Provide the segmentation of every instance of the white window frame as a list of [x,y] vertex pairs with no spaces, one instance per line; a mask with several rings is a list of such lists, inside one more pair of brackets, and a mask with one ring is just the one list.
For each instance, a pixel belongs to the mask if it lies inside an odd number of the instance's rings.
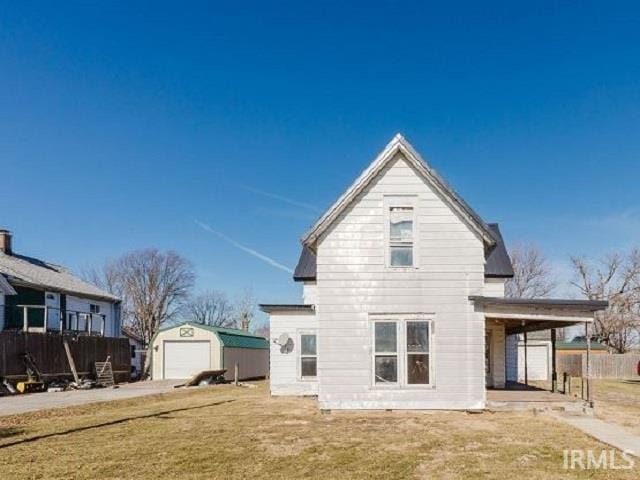
[[[418,199],[417,195],[386,195],[383,202],[384,214],[384,232],[385,264],[387,269],[395,271],[411,271],[419,268],[419,237],[418,214]],[[390,232],[391,208],[411,208],[413,220],[412,227],[412,239],[411,243],[412,249],[412,259],[413,261],[411,266],[395,266],[391,264],[391,246],[402,246],[401,244],[406,242],[392,242]]]
[[[401,371],[401,355],[399,350],[399,346],[401,335],[398,321],[393,319],[376,319],[371,322],[371,363],[372,361],[371,368],[372,384],[377,388],[396,388],[400,385]],[[375,326],[380,323],[388,323],[396,325],[396,348],[395,352],[376,351],[375,342]],[[397,382],[376,382],[375,361],[377,356],[396,356],[396,374]]]
[[[318,378],[318,338],[317,331],[313,330],[302,330],[298,332],[298,345],[299,345],[297,362],[298,366],[298,377],[299,381],[306,382],[316,382]],[[316,340],[316,351],[315,355],[303,354],[302,351],[302,337],[306,335],[311,335],[315,336]],[[316,376],[302,376],[302,358],[316,358]]]
[[[419,313],[417,314],[400,314],[374,315],[370,316],[370,348],[371,355],[370,376],[370,389],[435,389],[436,383],[434,366],[436,361],[435,334],[435,315],[431,313]],[[411,353],[407,351],[406,342],[407,322],[426,322],[429,326],[429,384],[408,384],[408,370],[409,366],[408,357]],[[376,382],[375,371],[375,356],[380,355],[385,355],[385,352],[375,352],[375,324],[385,322],[396,323],[396,354],[398,359],[397,364],[397,383],[389,383]],[[390,351],[387,355],[393,355]]]

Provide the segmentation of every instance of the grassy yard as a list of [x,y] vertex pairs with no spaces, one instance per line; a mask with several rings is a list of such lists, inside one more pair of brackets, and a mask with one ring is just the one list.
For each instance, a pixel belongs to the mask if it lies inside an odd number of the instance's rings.
[[321,415],[313,399],[291,398],[269,398],[267,384],[259,383],[256,388],[241,388],[228,385],[181,391],[162,395],[0,418],[0,478],[324,478],[448,478],[568,478],[638,478],[639,471],[584,471],[563,469],[563,449],[610,449],[554,419],[526,413],[402,412],[336,412]]
[[596,415],[606,420],[617,423],[640,435],[640,380],[594,380],[594,387],[593,396]]

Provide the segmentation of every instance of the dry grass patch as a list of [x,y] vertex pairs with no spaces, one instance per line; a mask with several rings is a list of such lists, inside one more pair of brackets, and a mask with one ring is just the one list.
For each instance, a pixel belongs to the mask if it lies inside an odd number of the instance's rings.
[[[596,450],[609,448],[554,420],[526,413],[470,414],[459,412],[336,412],[326,415],[320,413],[314,400],[306,398],[270,398],[264,382],[253,390],[226,385],[113,402],[0,418],[0,470],[3,478],[322,478],[502,478],[515,475],[530,478],[583,478],[587,472],[563,470],[563,449],[588,448]],[[590,472],[592,478],[638,478],[638,472]]]

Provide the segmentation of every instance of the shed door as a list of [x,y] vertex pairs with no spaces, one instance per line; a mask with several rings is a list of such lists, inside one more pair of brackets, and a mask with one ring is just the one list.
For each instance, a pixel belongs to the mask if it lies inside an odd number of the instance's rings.
[[[549,376],[548,371],[549,373],[549,349],[547,345],[534,345],[527,345],[527,374],[528,380],[548,380]],[[520,380],[524,381],[524,345],[519,348],[521,352],[520,357],[522,362],[522,366],[520,369]]]
[[164,341],[164,379],[186,379],[200,372],[211,368],[211,346],[209,341]]

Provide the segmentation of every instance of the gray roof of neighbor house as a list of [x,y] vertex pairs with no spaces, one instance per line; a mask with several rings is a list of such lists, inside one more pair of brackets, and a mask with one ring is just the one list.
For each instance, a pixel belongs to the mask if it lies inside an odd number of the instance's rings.
[[[485,277],[490,278],[511,278],[514,274],[510,258],[507,252],[503,238],[497,223],[488,224],[496,240],[496,244],[487,255],[485,267]],[[316,256],[312,250],[307,246],[303,246],[301,254],[293,275],[294,281],[311,281],[316,280]]]
[[10,255],[0,252],[0,274],[6,278],[12,285],[23,285],[50,291],[75,295],[113,302],[119,302],[119,298],[75,276],[65,267],[34,258],[20,255],[14,253]]
[[1,293],[5,295],[16,295],[17,293],[9,283],[6,278],[2,275],[0,273],[0,293]]

